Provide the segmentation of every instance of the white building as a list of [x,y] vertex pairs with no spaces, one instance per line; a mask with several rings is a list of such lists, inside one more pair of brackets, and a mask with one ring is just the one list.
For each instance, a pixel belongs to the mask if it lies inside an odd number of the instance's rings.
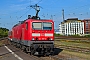
[[60,34],[65,35],[78,35],[76,34],[83,35],[84,33],[84,22],[82,22],[79,20],[65,20],[67,21],[63,22],[59,25],[59,28]]

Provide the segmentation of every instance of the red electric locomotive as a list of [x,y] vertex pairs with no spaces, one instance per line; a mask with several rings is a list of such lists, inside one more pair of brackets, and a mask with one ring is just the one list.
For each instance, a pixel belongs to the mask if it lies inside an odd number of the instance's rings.
[[38,17],[38,13],[39,11],[38,9],[37,12],[36,16],[30,17],[30,14],[28,18],[29,19],[27,19],[23,21],[21,21],[12,28],[12,43],[18,47],[19,47],[25,51],[30,53],[31,54],[40,54],[38,55],[43,54],[43,55],[52,54],[54,51],[54,24],[53,20],[43,20]]

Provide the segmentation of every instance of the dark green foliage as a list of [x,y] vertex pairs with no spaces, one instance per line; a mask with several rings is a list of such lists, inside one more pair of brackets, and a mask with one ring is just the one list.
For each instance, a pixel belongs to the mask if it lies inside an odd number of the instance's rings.
[[4,28],[0,27],[0,38],[5,37],[9,36],[8,35],[8,31],[10,31],[6,28]]
[[84,37],[86,37],[90,38],[90,33],[89,35],[85,35]]
[[54,33],[54,36],[60,36],[62,35],[58,34]]

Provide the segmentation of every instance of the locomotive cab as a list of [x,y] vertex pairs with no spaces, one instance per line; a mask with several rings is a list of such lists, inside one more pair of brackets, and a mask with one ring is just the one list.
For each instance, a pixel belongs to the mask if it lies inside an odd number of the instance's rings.
[[32,22],[32,40],[41,41],[53,41],[54,39],[53,34],[54,36],[53,31],[54,33],[53,28],[53,23],[51,22],[47,22],[41,21],[43,22]]
[[39,54],[46,54],[44,53],[48,54],[52,52],[53,52],[54,46],[54,22],[51,20],[32,20],[32,24],[31,22],[32,28],[31,26],[32,34],[31,32],[32,39],[31,37],[32,44],[36,52],[39,52]]

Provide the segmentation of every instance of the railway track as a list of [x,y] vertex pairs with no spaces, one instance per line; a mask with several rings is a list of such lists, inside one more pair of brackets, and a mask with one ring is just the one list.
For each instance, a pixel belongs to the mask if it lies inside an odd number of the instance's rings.
[[69,36],[65,37],[67,36],[63,37],[65,36],[61,37],[63,36],[61,36],[55,37],[55,40],[62,39],[66,40],[64,39],[69,40],[89,40],[90,42],[90,38],[82,37],[67,37]]
[[[31,54],[27,53],[19,48],[18,48],[15,46],[10,44],[10,46],[12,46],[17,52],[17,50],[20,51],[31,58],[31,59],[36,60],[44,60],[44,58],[39,56],[29,55]],[[15,52],[15,51],[14,50],[14,52]]]
[[[78,46],[70,45],[59,44],[55,43],[55,47],[59,47],[58,48],[71,51],[84,53],[90,53],[90,47],[82,47]],[[82,43],[88,43],[89,45],[90,41],[90,38],[86,38],[82,37],[84,38],[78,37],[80,38],[76,37],[78,38],[72,37],[55,37],[55,41],[59,42],[62,41],[71,42],[75,43],[73,42],[77,43],[75,42]]]
[[71,51],[84,53],[90,53],[90,48],[83,48],[74,46],[70,46],[62,45],[55,44],[55,47],[59,47],[58,48]]
[[[22,50],[18,48],[16,46],[10,44],[10,42],[6,38],[0,38],[0,43],[1,43],[0,47],[4,47],[6,45],[8,46],[10,45],[11,47],[9,47],[11,50],[13,50],[14,52],[21,51],[32,59],[33,58],[34,60],[50,60],[49,57],[34,56],[29,54],[29,53],[26,53]],[[8,41],[8,42],[7,41]],[[12,48],[13,47],[13,48]]]
[[[65,56],[60,55],[56,55],[50,56],[52,55],[48,56],[38,56],[30,55],[29,53],[25,53],[31,58],[34,58],[34,60],[66,60],[73,59]],[[21,50],[23,52],[20,48],[19,50]],[[15,45],[14,47],[16,48]],[[17,47],[17,49],[18,49],[18,48]]]
[[[52,55],[48,56],[38,56],[30,55],[29,53],[25,53],[31,58],[34,58],[34,60],[68,60],[72,58],[68,58],[65,56],[60,55],[56,55],[50,56]],[[20,48],[19,50],[21,50]]]
[[[37,56],[31,55],[28,53],[29,54],[25,53],[31,58],[34,58],[34,60],[72,60],[72,58],[61,55],[57,55],[49,56]],[[21,50],[20,48],[19,50]],[[16,48],[16,47],[15,46],[15,48]]]
[[[29,54],[25,53],[31,58],[34,58],[34,60],[72,60],[72,58],[66,56],[60,55],[48,56],[43,56],[45,57],[41,56],[35,56],[31,55],[28,53]],[[90,53],[90,49],[88,48],[83,48],[70,46],[61,45],[55,44],[55,47],[57,47],[61,49],[73,51],[78,52],[86,53]],[[10,45],[13,47],[17,49],[19,48],[14,47],[16,46]],[[3,41],[7,41],[7,39],[3,39],[2,41],[5,40]],[[5,45],[9,44],[10,43],[6,42]],[[23,51],[20,49],[19,49],[19,50]],[[56,51],[55,50],[55,52],[56,52]]]
[[73,60],[75,58],[72,58],[60,55],[55,55],[57,56],[51,56],[50,59],[53,60]]

